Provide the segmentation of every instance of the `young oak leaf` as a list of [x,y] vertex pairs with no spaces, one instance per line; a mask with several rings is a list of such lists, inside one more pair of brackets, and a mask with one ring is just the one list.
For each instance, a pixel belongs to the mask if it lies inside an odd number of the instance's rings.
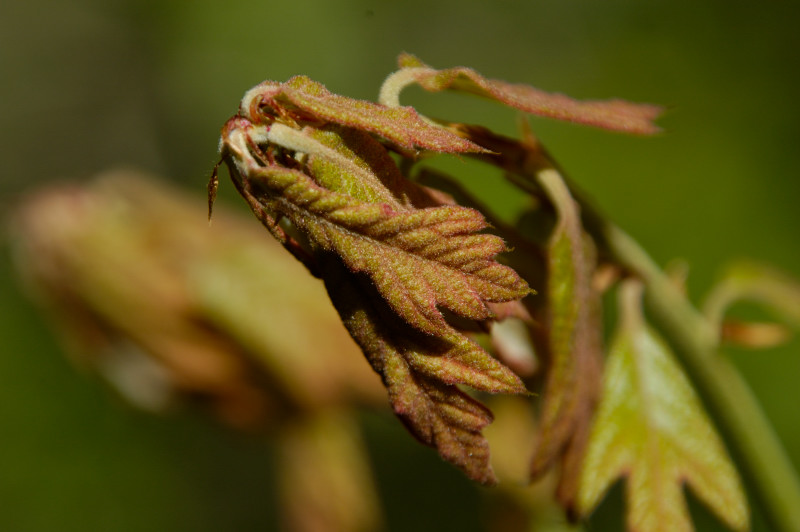
[[395,311],[408,322],[424,332],[435,335],[451,329],[438,307],[444,308],[469,319],[482,320],[493,316],[487,303],[517,300],[530,292],[528,285],[510,268],[495,261],[493,256],[506,249],[502,239],[494,235],[475,233],[485,228],[485,219],[476,211],[455,205],[417,209],[396,210],[386,203],[365,203],[345,194],[326,189],[304,172],[275,164],[261,165],[249,153],[248,141],[241,142],[236,135],[229,135],[227,153],[235,159],[231,174],[256,214],[267,227],[274,227],[275,214],[288,218],[316,247],[337,253],[352,272],[365,272]]
[[[495,482],[488,460],[488,446],[480,431],[492,420],[491,412],[457,388],[459,384],[490,393],[523,393],[527,390],[515,374],[454,328],[444,316],[443,311],[472,320],[494,318],[493,308],[503,309],[530,292],[528,284],[511,269],[495,261],[495,255],[507,249],[501,237],[480,233],[488,225],[479,211],[451,204],[447,197],[406,182],[383,145],[370,136],[379,131],[352,117],[321,122],[330,108],[312,116],[287,100],[265,95],[262,87],[248,93],[239,115],[231,119],[222,130],[221,151],[236,187],[265,226],[323,280],[346,327],[386,385],[395,411],[414,435],[481,483]],[[381,107],[362,106],[368,119],[386,119]],[[352,105],[325,94],[325,106]],[[212,200],[215,182],[209,188]]]
[[627,476],[627,528],[633,532],[691,532],[693,528],[681,488],[684,483],[731,529],[742,532],[749,528],[748,508],[740,481],[719,437],[704,412],[699,400],[665,342],[645,323],[641,308],[642,285],[637,280],[624,281],[619,292],[620,321],[606,361],[603,396],[594,422],[583,466],[577,500],[578,511],[583,515],[590,513],[613,482],[620,476]]
[[548,244],[547,320],[549,363],[543,403],[539,424],[539,434],[531,464],[531,479],[539,479],[560,458],[562,462],[561,480],[558,489],[558,497],[566,507],[571,508],[576,489],[579,466],[598,392],[600,371],[599,296],[591,285],[594,260],[591,247],[583,231],[577,206],[558,173],[554,169],[544,168],[537,173],[538,180],[557,212],[557,222]]
[[321,84],[305,76],[295,76],[284,83],[264,81],[246,93],[240,105],[240,115],[257,124],[266,124],[278,119],[286,122],[319,124],[334,123],[369,132],[379,136],[391,143],[406,150],[423,149],[446,153],[483,152],[483,148],[454,134],[446,129],[423,119],[412,107],[389,107],[368,101],[355,99],[331,93]]
[[662,113],[662,108],[654,105],[632,103],[620,100],[596,101],[580,101],[561,94],[548,93],[530,86],[485,78],[472,69],[464,67],[436,70],[409,54],[401,54],[398,59],[401,70],[390,76],[383,85],[379,101],[387,105],[398,105],[399,93],[407,85],[417,83],[427,91],[436,92],[448,89],[482,96],[531,114],[629,133],[646,135],[656,133],[660,129],[652,123]]
[[499,363],[472,341],[455,332],[446,339],[428,336],[413,329],[394,315],[370,284],[346,271],[336,260],[329,257],[325,265],[327,275],[325,279],[330,296],[345,325],[387,387],[394,412],[419,441],[436,449],[444,459],[460,468],[472,479],[485,484],[494,484],[496,479],[490,465],[488,443],[480,431],[493,420],[491,411],[461,391],[455,384],[464,384],[473,388],[494,393],[525,393],[525,386],[516,375]]

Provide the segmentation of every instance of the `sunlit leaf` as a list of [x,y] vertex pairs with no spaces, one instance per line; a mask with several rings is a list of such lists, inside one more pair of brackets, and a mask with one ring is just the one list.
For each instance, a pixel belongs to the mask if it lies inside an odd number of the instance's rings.
[[561,94],[548,93],[530,86],[485,78],[472,69],[464,67],[437,70],[428,66],[412,55],[402,54],[398,60],[401,70],[387,80],[382,91],[381,103],[396,103],[398,93],[407,84],[416,83],[426,90],[437,92],[446,89],[469,93],[492,99],[525,112],[541,116],[635,134],[654,134],[660,129],[652,123],[662,112],[662,107],[646,104],[637,104],[619,100],[597,101],[580,101]]
[[[451,131],[419,120],[418,129],[395,109],[334,96],[307,78],[295,78],[284,85],[265,83],[246,94],[239,114],[228,121],[222,131],[221,154],[230,169],[234,185],[263,224],[318,277],[322,278],[345,326],[386,386],[394,411],[417,438],[481,483],[496,482],[488,460],[488,445],[480,431],[492,420],[491,412],[458,387],[465,386],[487,393],[527,393],[521,378],[460,331],[487,329],[485,321],[510,317],[530,319],[518,300],[532,292],[525,281],[511,268],[496,261],[496,255],[507,250],[503,238],[484,232],[489,226],[479,211],[456,205],[448,194],[434,192],[405,178],[384,144],[372,137],[376,134],[403,148],[413,146],[444,151],[481,151],[476,145]],[[210,198],[216,188],[212,179]]]
[[277,118],[286,122],[324,124],[334,123],[373,133],[398,146],[410,150],[416,148],[449,153],[474,152],[485,151],[481,147],[462,138],[437,125],[422,119],[412,107],[387,107],[380,104],[333,94],[322,85],[305,76],[295,76],[284,83],[266,81],[248,91],[242,101],[240,108],[242,115],[257,124],[270,123]]
[[[348,194],[330,190],[322,186],[310,175],[302,171],[275,164],[261,165],[249,152],[249,144],[236,144],[236,138],[232,136],[230,152],[236,155],[233,175],[254,211],[268,227],[275,224],[274,217],[281,216],[291,221],[314,246],[338,254],[351,271],[366,273],[396,312],[415,327],[430,334],[438,334],[449,329],[439,307],[470,319],[483,320],[493,316],[487,303],[519,299],[531,292],[526,283],[510,268],[494,261],[495,255],[505,250],[505,244],[498,236],[477,232],[487,227],[484,219],[477,211],[454,205],[416,209],[386,203],[361,201]],[[306,171],[319,170],[319,165]],[[357,181],[357,174],[348,178]]]
[[617,331],[611,345],[604,376],[603,396],[596,416],[584,462],[577,502],[578,511],[585,515],[592,511],[612,483],[619,477],[627,477],[626,501],[628,530],[638,532],[689,532],[693,529],[682,490],[684,483],[725,523],[734,530],[743,531],[749,528],[748,508],[738,476],[719,437],[708,419],[696,394],[665,343],[645,322],[641,309],[641,283],[632,280],[624,282],[619,295],[620,319]]

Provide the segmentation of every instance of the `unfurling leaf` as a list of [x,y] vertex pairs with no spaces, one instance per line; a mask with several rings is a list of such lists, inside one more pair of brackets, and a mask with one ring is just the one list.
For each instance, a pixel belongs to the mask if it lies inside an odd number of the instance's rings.
[[295,78],[284,84],[266,82],[246,93],[238,116],[231,118],[222,131],[221,152],[235,185],[262,223],[324,283],[345,325],[385,384],[395,412],[418,439],[438,450],[441,455],[481,483],[492,484],[495,480],[488,461],[488,446],[480,430],[492,420],[490,411],[459,389],[459,384],[490,393],[526,393],[521,379],[458,329],[486,328],[485,320],[496,319],[495,309],[504,315],[525,316],[524,307],[509,305],[532,292],[525,281],[512,269],[496,261],[495,256],[507,249],[501,237],[481,232],[488,227],[485,218],[476,210],[453,204],[448,197],[406,180],[384,144],[391,143],[401,151],[416,147],[445,152],[486,151],[454,132],[422,120],[412,109],[395,109],[333,95],[307,78]]
[[599,333],[599,295],[591,285],[594,263],[593,250],[582,228],[577,205],[557,172],[552,169],[542,169],[537,174],[538,181],[557,211],[557,222],[548,244],[547,326],[548,370],[540,422],[539,434],[531,466],[531,477],[538,480],[560,457],[562,464],[561,479],[558,490],[558,497],[567,508],[572,506],[580,463],[599,387],[601,344]]
[[448,327],[438,305],[465,317],[478,320],[489,318],[491,314],[485,302],[512,300],[528,294],[527,285],[510,269],[492,260],[493,256],[504,249],[503,241],[492,235],[471,233],[482,228],[484,222],[477,212],[456,206],[423,209],[412,212],[394,210],[383,204],[364,204],[344,195],[328,191],[316,185],[308,176],[296,171],[278,167],[268,167],[251,173],[250,180],[257,200],[293,222],[318,247],[339,254],[352,271],[367,273],[395,311],[419,329],[434,334]]
[[620,322],[611,346],[605,369],[603,395],[592,430],[583,466],[577,502],[581,514],[589,514],[615,479],[627,476],[627,521],[629,530],[637,532],[687,532],[693,530],[681,487],[685,483],[732,530],[743,531],[749,528],[748,508],[739,478],[725,451],[723,444],[704,412],[699,400],[665,342],[645,323],[641,308],[641,282],[630,280],[622,285],[619,296]]
[[460,468],[471,478],[485,484],[494,484],[496,480],[489,463],[489,448],[481,430],[492,421],[491,412],[459,389],[455,384],[465,384],[476,389],[496,393],[525,393],[525,387],[518,377],[464,336],[454,333],[446,339],[432,337],[415,330],[394,316],[386,304],[364,278],[351,275],[331,257],[325,268],[328,273],[325,279],[332,300],[348,329],[386,385],[394,411],[414,436],[422,442],[437,449],[442,457]]
[[492,99],[525,112],[541,116],[635,134],[654,134],[660,129],[652,123],[662,112],[662,108],[654,105],[632,103],[620,100],[598,101],[579,101],[561,94],[548,93],[530,86],[485,78],[472,69],[464,67],[437,70],[428,66],[412,55],[402,54],[398,60],[401,70],[389,77],[382,88],[380,102],[389,105],[397,105],[399,90],[412,83],[416,83],[426,90],[436,92],[447,89],[469,93]]
[[479,146],[455,135],[443,128],[425,120],[411,107],[388,107],[368,101],[360,100],[330,93],[323,85],[304,76],[296,76],[284,83],[265,81],[247,92],[240,105],[240,115],[256,124],[269,123],[276,119],[286,123],[311,123],[322,124],[333,123],[376,134],[398,147],[410,150],[417,148],[449,153],[480,152],[485,150]]
[[544,253],[547,271],[543,323],[544,336],[542,358],[546,361],[547,371],[539,424],[539,433],[531,464],[531,478],[539,479],[558,462],[562,465],[557,495],[561,503],[570,510],[573,504],[581,459],[600,385],[602,342],[600,336],[600,296],[592,281],[595,268],[594,245],[583,230],[578,206],[558,172],[541,146],[528,132],[522,141],[502,137],[480,127],[457,125],[453,129],[499,154],[476,154],[478,158],[505,170],[513,181],[527,192],[541,196],[553,206],[556,216],[555,224],[547,240]]

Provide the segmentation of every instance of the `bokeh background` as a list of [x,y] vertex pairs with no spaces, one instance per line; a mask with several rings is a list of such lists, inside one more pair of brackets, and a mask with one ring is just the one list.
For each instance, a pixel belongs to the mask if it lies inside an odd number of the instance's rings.
[[[214,162],[218,131],[246,89],[265,78],[280,80],[302,72],[344,95],[373,99],[400,51],[412,52],[436,67],[468,65],[487,75],[585,98],[617,97],[667,105],[663,134],[654,138],[634,138],[535,119],[534,130],[566,169],[612,218],[634,235],[662,263],[679,256],[691,264],[690,294],[699,298],[727,259],[743,256],[761,258],[800,277],[800,179],[800,68],[800,3],[681,0],[642,2],[604,1],[311,1],[7,0],[0,8],[0,210],[9,213],[25,192],[55,180],[88,180],[95,173],[121,164],[154,172],[201,195]],[[69,366],[39,312],[22,296],[4,245],[0,255],[0,531],[231,531],[276,529],[276,509],[271,442],[230,432],[198,413],[156,418],[126,407],[99,383]],[[394,420],[371,414],[364,416],[367,438],[390,530],[481,530],[480,491],[429,451],[415,444]],[[734,351],[731,355],[757,392],[796,464],[800,464],[799,387],[800,341],[764,352]],[[404,100],[447,119],[480,120],[506,133],[514,133],[516,115],[481,101],[409,91]],[[619,488],[593,522],[589,530],[619,530]],[[700,530],[718,530],[712,519],[694,504]],[[757,517],[755,530],[767,530]]]

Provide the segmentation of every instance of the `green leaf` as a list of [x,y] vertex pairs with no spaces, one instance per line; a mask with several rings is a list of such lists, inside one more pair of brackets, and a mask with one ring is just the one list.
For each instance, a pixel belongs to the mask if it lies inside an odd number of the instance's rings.
[[369,132],[379,136],[398,147],[410,150],[418,148],[447,153],[479,152],[486,151],[479,146],[452,133],[444,128],[425,120],[411,107],[388,107],[371,102],[333,94],[322,85],[305,76],[295,76],[284,83],[265,81],[246,93],[240,105],[240,115],[257,124],[269,124],[276,120],[289,124],[305,124],[334,123]]
[[[256,214],[267,227],[275,228],[275,217],[284,217],[293,223],[315,247],[338,254],[352,272],[368,274],[382,295],[399,315],[420,330],[436,335],[451,330],[439,307],[470,319],[481,320],[493,317],[487,303],[519,299],[530,292],[528,285],[512,269],[497,262],[493,257],[506,249],[502,239],[494,235],[477,233],[486,227],[485,219],[475,210],[453,205],[416,209],[397,204],[364,202],[348,194],[330,190],[322,186],[309,173],[275,164],[263,165],[250,151],[253,140],[238,128],[225,137],[226,149],[233,159],[232,175]],[[349,180],[359,181],[359,175],[343,179],[337,187],[344,189]],[[360,193],[363,197],[378,188],[362,188]],[[325,153],[313,146],[314,154]],[[321,180],[334,179],[327,174]],[[315,166],[305,171],[320,170]]]
[[368,282],[349,273],[330,256],[325,265],[326,287],[348,330],[364,352],[372,366],[382,377],[395,413],[418,440],[436,449],[443,458],[463,470],[470,478],[485,484],[494,484],[496,480],[490,465],[488,444],[480,431],[494,419],[489,410],[455,386],[460,383],[487,392],[525,393],[525,386],[516,375],[467,338],[455,333],[444,339],[429,336],[413,329],[394,315]]
[[549,364],[540,419],[539,435],[531,464],[531,477],[537,479],[547,472],[559,457],[563,461],[558,496],[564,506],[571,507],[575,491],[579,465],[599,387],[601,345],[599,319],[599,296],[590,284],[594,266],[593,249],[583,231],[577,206],[557,172],[545,169],[537,174],[538,181],[557,211],[557,223],[548,243],[547,323]]
[[476,145],[454,133],[420,120],[416,130],[396,110],[335,96],[307,79],[295,78],[286,84],[261,84],[246,95],[239,115],[229,120],[222,131],[221,152],[236,187],[265,226],[317,275],[322,278],[345,326],[383,380],[396,413],[414,435],[479,482],[490,484],[496,482],[488,460],[488,445],[480,431],[493,419],[489,410],[460,390],[461,384],[488,393],[526,393],[526,389],[519,377],[464,335],[455,326],[468,328],[498,315],[525,317],[524,307],[512,304],[531,292],[526,282],[512,269],[497,262],[494,257],[507,249],[501,237],[482,232],[488,224],[479,211],[452,204],[450,198],[412,183],[403,176],[385,146],[371,136],[376,133],[404,148],[414,146],[445,151],[483,151]]
[[428,66],[412,55],[403,54],[397,59],[401,70],[388,78],[381,91],[380,101],[387,105],[398,105],[399,92],[409,84],[416,83],[426,90],[436,92],[447,89],[473,94],[492,99],[519,110],[541,116],[635,134],[654,134],[660,129],[652,123],[662,112],[662,107],[646,104],[637,104],[619,100],[599,101],[579,101],[561,94],[548,93],[526,85],[485,78],[472,69],[464,67],[437,70]]
[[309,146],[307,140],[305,148],[310,150],[306,164],[309,172],[319,184],[330,190],[347,194],[356,199],[369,203],[387,203],[398,210],[455,204],[451,197],[440,191],[422,186],[404,176],[385,147],[367,132],[333,124],[318,128],[305,127],[301,134],[317,142],[317,146]]
[[584,462],[577,501],[579,513],[585,515],[592,511],[614,480],[622,476],[627,477],[627,521],[629,530],[637,532],[687,532],[693,529],[681,488],[684,483],[730,528],[741,532],[749,528],[748,508],[738,475],[691,385],[663,340],[645,323],[641,308],[642,283],[631,280],[622,285],[619,296],[620,322],[606,362],[603,396],[596,416]]

